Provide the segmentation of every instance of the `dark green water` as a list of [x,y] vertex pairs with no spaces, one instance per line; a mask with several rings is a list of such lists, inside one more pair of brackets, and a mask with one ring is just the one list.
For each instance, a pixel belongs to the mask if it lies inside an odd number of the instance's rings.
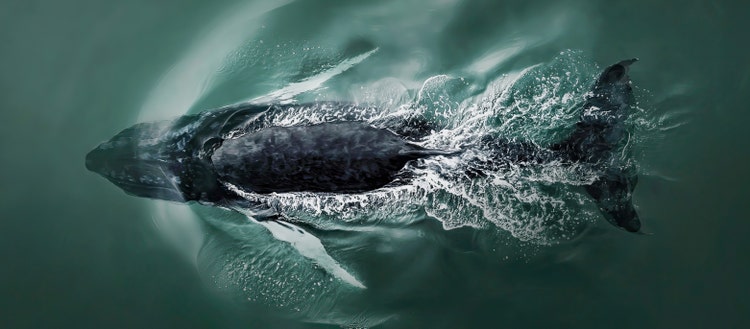
[[[456,1],[338,1],[240,2],[132,1],[114,4],[80,0],[63,3],[48,1],[3,2],[0,6],[0,134],[2,173],[0,177],[0,328],[315,328],[327,326],[308,322],[345,322],[360,315],[383,328],[569,327],[574,328],[738,328],[750,326],[748,215],[748,96],[750,89],[750,49],[746,44],[750,6],[741,2],[661,1],[596,2]],[[182,207],[131,197],[83,167],[84,155],[95,145],[135,122],[172,116],[251,99],[346,100],[380,104],[384,109],[411,101],[419,91],[444,92],[450,104],[492,95],[492,86],[501,76],[532,68],[551,76],[569,69],[580,82],[538,82],[546,87],[534,89],[535,81],[516,80],[515,90],[530,90],[528,98],[558,85],[571,92],[604,65],[629,57],[641,58],[631,72],[642,112],[635,151],[641,177],[634,199],[646,228],[653,236],[628,235],[609,226],[594,214],[582,219],[594,232],[558,245],[497,244],[498,236],[468,227],[445,231],[437,220],[429,219],[376,234],[321,234],[330,251],[369,285],[365,294],[329,282],[329,294],[315,300],[328,311],[305,311],[309,297],[300,292],[326,273],[300,265],[301,270],[269,273],[292,278],[277,286],[238,272],[258,244],[272,246],[273,241],[245,239],[245,247],[229,234],[198,228],[201,218],[216,216],[211,209]],[[242,287],[281,297],[247,305],[226,295],[253,296]],[[443,74],[465,82],[457,88],[447,82],[431,88],[430,79]],[[260,260],[293,261],[298,255],[277,251]],[[527,121],[527,126],[554,121],[548,117]]]

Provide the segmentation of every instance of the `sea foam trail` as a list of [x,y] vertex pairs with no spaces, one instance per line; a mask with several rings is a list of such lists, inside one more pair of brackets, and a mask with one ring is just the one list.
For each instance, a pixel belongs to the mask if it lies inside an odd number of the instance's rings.
[[[520,240],[540,244],[548,244],[573,238],[588,224],[596,220],[596,213],[591,211],[589,198],[577,187],[592,182],[600,173],[585,164],[575,165],[552,162],[531,166],[507,165],[489,170],[477,164],[493,162],[492,149],[480,147],[485,136],[506,136],[511,140],[529,141],[543,147],[564,136],[577,119],[577,110],[597,71],[596,67],[590,64],[580,65],[575,53],[563,53],[551,63],[536,65],[501,77],[490,83],[483,93],[467,96],[470,86],[461,79],[443,75],[427,79],[414,101],[383,112],[365,105],[340,106],[332,103],[294,105],[290,110],[270,112],[266,115],[262,126],[282,126],[357,119],[388,129],[387,123],[410,120],[416,117],[427,121],[434,130],[417,142],[428,148],[449,150],[466,149],[459,156],[437,156],[417,161],[403,169],[411,178],[407,184],[356,194],[312,193],[299,192],[264,194],[242,191],[244,197],[253,202],[272,204],[291,218],[320,229],[345,229],[365,225],[409,225],[420,216],[402,216],[424,212],[440,221],[446,229],[465,227],[485,228],[498,227]],[[466,172],[482,172],[474,178]]]

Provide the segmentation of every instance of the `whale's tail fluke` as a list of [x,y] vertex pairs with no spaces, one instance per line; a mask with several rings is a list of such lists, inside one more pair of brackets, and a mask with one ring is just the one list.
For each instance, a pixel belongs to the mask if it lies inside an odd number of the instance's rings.
[[641,225],[639,217],[632,203],[632,193],[637,183],[637,175],[626,159],[617,158],[620,154],[627,153],[623,150],[630,137],[626,121],[631,111],[630,105],[633,99],[631,83],[628,73],[630,66],[639,59],[635,58],[621,61],[606,68],[599,76],[584,104],[580,119],[571,135],[563,141],[552,146],[551,149],[567,160],[574,162],[584,162],[601,165],[607,169],[602,169],[602,173],[592,184],[585,186],[586,190],[592,197],[605,218],[614,225],[630,232],[639,232]]
[[625,121],[630,113],[630,105],[632,101],[632,89],[630,79],[628,75],[629,66],[638,59],[632,59],[619,62],[606,68],[600,75],[584,103],[580,119],[571,135],[565,140],[550,147],[573,161],[579,161],[596,163],[608,159],[614,149],[627,141],[629,133]]
[[592,184],[585,186],[586,191],[592,196],[602,214],[608,222],[627,231],[636,233],[641,231],[641,223],[632,201],[632,193],[637,183],[637,175],[630,170],[623,168],[612,168],[599,177]]

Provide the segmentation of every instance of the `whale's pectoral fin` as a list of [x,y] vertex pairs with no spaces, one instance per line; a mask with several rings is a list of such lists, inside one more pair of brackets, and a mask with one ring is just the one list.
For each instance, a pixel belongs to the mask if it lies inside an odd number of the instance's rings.
[[639,232],[641,227],[641,223],[638,215],[632,202],[632,193],[637,183],[637,175],[631,170],[615,168],[609,170],[590,185],[585,186],[586,190],[592,197],[603,215],[611,224],[624,229],[630,232]]
[[251,214],[240,209],[235,209],[239,212],[246,216],[249,220],[266,228],[276,239],[287,242],[303,256],[311,260],[327,272],[332,275],[349,284],[358,288],[367,289],[358,279],[348,272],[334,259],[328,254],[320,240],[316,237],[302,228],[285,220],[283,215],[276,214],[272,215],[264,214],[259,217],[255,214]]

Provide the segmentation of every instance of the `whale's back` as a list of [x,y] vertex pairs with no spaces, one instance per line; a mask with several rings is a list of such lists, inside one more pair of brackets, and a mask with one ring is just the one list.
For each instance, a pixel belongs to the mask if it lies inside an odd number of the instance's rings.
[[401,137],[387,130],[374,128],[359,122],[327,123],[309,126],[289,127],[270,127],[233,139],[225,140],[211,157],[215,169],[221,180],[257,193],[288,192],[297,191],[354,193],[380,188],[391,182],[408,161],[433,154],[441,154],[404,141]]

